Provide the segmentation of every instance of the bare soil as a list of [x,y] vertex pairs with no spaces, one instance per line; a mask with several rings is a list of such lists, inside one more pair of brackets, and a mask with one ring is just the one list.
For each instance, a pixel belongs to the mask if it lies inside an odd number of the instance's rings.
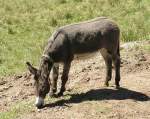
[[[69,80],[67,84],[67,90],[64,96],[60,98],[47,99],[46,102],[45,107],[39,111],[34,107],[29,112],[25,114],[19,115],[18,119],[150,119],[150,52],[146,52],[142,50],[133,49],[129,51],[123,50],[122,49],[121,56],[122,61],[121,66],[121,89],[115,89],[114,80],[114,74],[109,87],[105,87],[103,86],[105,78],[105,65],[102,58],[99,53],[94,57],[88,60],[79,60],[73,61],[71,69],[69,76]],[[11,107],[19,102],[24,101],[29,102],[35,98],[34,93],[34,89],[32,77],[28,72],[21,75],[6,77],[1,77],[0,84],[0,112],[4,112],[9,111]],[[62,70],[61,68],[60,73],[61,75]]]

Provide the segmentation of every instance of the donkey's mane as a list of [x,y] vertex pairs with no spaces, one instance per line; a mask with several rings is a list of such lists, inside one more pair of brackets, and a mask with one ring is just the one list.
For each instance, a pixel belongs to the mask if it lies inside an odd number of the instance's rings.
[[56,39],[59,34],[60,33],[64,31],[60,29],[59,29],[55,31],[51,36],[48,41],[47,47],[46,45],[43,55],[43,56],[46,55],[48,55],[48,51],[50,47],[51,48]]
[[49,55],[45,54],[41,56],[45,58],[46,58],[50,61],[53,62],[53,60]]

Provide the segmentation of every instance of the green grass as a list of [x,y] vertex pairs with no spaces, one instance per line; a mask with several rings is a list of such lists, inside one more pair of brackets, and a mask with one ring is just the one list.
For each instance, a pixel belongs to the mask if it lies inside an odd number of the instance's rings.
[[[34,104],[34,100],[32,99],[31,101],[27,102],[24,101],[16,103],[10,106],[12,107],[8,108],[10,109],[4,112],[0,112],[0,119],[14,119],[18,118],[23,115],[27,115],[27,114],[32,112],[33,110],[36,111],[34,108],[36,107],[32,104]],[[54,103],[58,101],[61,101],[61,98],[50,98],[47,96],[45,100],[45,101],[47,104],[52,103]],[[70,96],[65,96],[64,95],[63,100],[67,100],[70,99]]]
[[19,103],[18,103],[11,107],[8,111],[4,112],[0,112],[0,119],[15,119],[21,116],[22,115],[29,113],[32,109],[33,108],[32,103],[29,103],[21,102]]
[[34,65],[38,65],[39,59],[45,45],[48,39],[54,30],[60,26],[68,24],[86,20],[97,17],[102,16],[106,16],[115,20],[119,25],[121,29],[121,41],[146,40],[150,40],[150,4],[149,0],[0,0],[0,75],[11,75],[15,73],[19,74],[20,73],[26,70],[25,63],[27,61],[31,61]]
[[143,49],[149,53],[150,53],[150,44],[145,44],[147,45],[141,46],[141,49]]

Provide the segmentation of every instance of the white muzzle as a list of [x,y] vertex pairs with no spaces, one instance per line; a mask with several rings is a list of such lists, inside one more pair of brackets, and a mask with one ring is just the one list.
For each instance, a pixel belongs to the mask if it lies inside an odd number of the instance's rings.
[[35,103],[36,107],[40,108],[41,107],[44,105],[44,99],[41,97],[36,97],[36,102]]

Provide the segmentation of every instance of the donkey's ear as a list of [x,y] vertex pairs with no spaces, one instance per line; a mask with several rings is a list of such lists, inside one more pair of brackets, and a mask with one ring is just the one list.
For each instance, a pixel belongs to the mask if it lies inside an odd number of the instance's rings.
[[38,74],[37,73],[37,69],[32,66],[29,62],[26,62],[26,64],[31,74],[32,73],[34,75]]

